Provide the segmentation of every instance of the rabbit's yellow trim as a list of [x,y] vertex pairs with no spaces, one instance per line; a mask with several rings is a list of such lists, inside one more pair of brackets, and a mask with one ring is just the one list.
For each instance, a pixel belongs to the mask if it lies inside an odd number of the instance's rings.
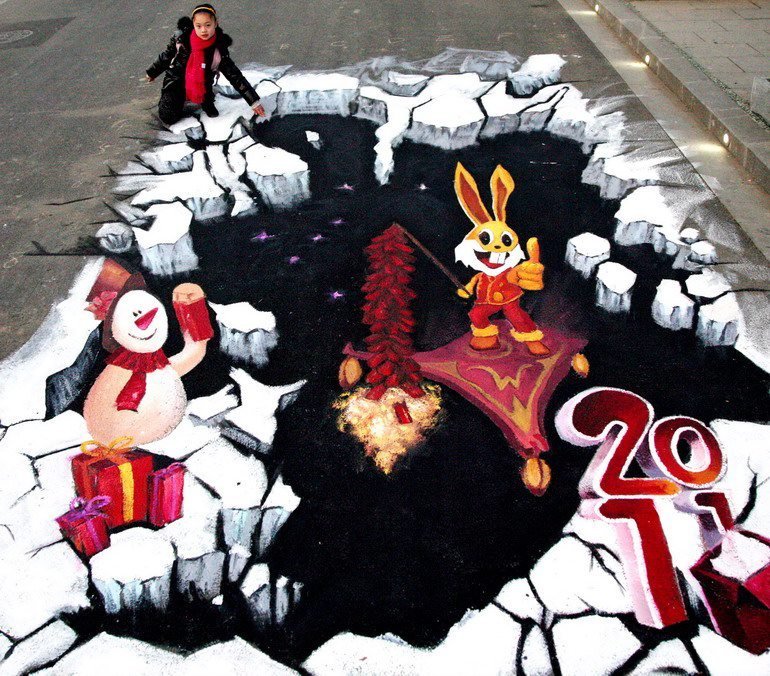
[[489,337],[498,335],[499,333],[498,327],[493,324],[484,328],[479,328],[475,326],[471,325],[472,335],[478,337]]
[[459,161],[456,167],[454,182],[455,190],[459,202],[468,217],[477,225],[483,225],[493,220],[483,203],[476,183],[471,175]]
[[490,183],[491,192],[493,200],[493,212],[497,220],[503,223],[506,223],[506,205],[509,198],[515,188],[515,184],[513,179],[508,171],[500,165],[498,165],[491,176]]
[[529,332],[518,332],[514,330],[511,330],[511,336],[518,342],[529,342],[538,341],[542,340],[544,336],[541,330],[536,330]]

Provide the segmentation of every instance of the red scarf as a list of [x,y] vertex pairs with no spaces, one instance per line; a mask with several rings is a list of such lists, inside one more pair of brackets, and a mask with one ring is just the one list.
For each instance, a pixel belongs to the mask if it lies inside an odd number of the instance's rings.
[[206,86],[206,73],[205,50],[215,44],[216,40],[216,34],[208,40],[203,40],[193,31],[190,36],[190,44],[191,52],[186,65],[185,80],[186,99],[191,102],[197,104],[202,104],[207,93]]
[[130,351],[126,348],[120,347],[108,357],[107,364],[117,366],[133,372],[128,381],[116,398],[117,411],[126,410],[137,411],[140,404],[146,393],[146,374],[165,367],[170,363],[162,349],[152,353],[138,353]]

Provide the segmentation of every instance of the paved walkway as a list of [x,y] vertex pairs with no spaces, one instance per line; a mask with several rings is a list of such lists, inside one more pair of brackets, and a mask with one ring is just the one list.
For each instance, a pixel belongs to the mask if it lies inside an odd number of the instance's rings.
[[719,81],[745,104],[749,105],[754,77],[770,78],[770,0],[638,0],[630,3],[639,14],[688,55],[711,76]]

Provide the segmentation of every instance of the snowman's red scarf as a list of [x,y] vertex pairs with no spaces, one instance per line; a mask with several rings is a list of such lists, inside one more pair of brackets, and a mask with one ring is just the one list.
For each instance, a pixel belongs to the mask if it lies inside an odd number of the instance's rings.
[[136,353],[120,347],[108,357],[107,364],[117,366],[133,372],[128,381],[116,398],[117,411],[126,410],[137,411],[140,404],[146,393],[146,374],[165,367],[170,363],[162,349],[152,353]]

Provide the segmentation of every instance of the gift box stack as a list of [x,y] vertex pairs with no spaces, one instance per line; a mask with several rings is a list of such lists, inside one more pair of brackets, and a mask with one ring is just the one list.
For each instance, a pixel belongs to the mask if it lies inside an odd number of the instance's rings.
[[715,630],[733,643],[755,654],[760,654],[770,647],[770,540],[755,533],[735,529],[728,531],[721,543],[706,553],[690,571],[702,587],[704,598]]
[[130,439],[123,437],[106,446],[93,442],[85,442],[81,447],[81,453],[72,459],[72,471],[78,497],[70,504],[70,511],[56,519],[62,531],[80,553],[89,557],[110,546],[109,529],[140,522],[160,527],[181,518],[185,468],[180,462],[154,471],[154,458],[150,453],[132,448]]

